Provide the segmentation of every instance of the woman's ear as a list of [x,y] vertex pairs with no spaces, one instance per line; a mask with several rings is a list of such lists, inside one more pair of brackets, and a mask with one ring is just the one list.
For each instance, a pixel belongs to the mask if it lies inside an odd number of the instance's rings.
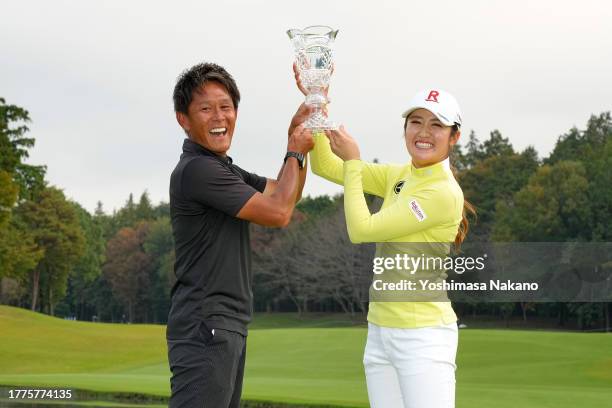
[[450,137],[449,142],[450,145],[453,146],[459,141],[461,135],[461,131],[459,130],[457,130],[454,135]]

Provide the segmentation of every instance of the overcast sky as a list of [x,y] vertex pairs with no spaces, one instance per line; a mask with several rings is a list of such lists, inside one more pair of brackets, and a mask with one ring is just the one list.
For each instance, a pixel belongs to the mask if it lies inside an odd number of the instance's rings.
[[[612,2],[601,0],[427,1],[245,1],[56,1],[2,0],[0,31],[0,97],[29,110],[32,119],[31,134],[37,141],[29,162],[48,165],[47,179],[92,212],[99,199],[107,212],[122,206],[131,191],[137,197],[146,189],[154,202],[167,201],[169,176],[178,159],[184,135],[176,123],[170,96],[178,73],[201,60],[223,64],[235,78],[243,96],[230,155],[244,169],[275,178],[286,149],[286,131],[291,116],[303,98],[294,86],[291,70],[293,52],[285,30],[321,23],[340,30],[335,46],[335,72],[332,78],[330,116],[347,127],[360,144],[363,159],[390,162],[410,161],[403,142],[401,113],[414,92],[433,85],[455,94],[464,113],[464,143],[471,129],[483,141],[492,129],[499,129],[519,151],[532,144],[543,157],[549,154],[559,136],[574,126],[583,129],[590,114],[612,109]],[[309,174],[305,193],[312,195],[340,192],[341,188]]]

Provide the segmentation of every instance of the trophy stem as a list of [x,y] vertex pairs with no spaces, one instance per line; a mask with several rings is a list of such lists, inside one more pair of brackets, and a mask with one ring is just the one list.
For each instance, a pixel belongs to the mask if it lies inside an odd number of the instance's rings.
[[306,121],[305,127],[309,129],[314,132],[318,131],[329,130],[334,130],[338,127],[332,122],[330,122],[325,114],[321,104],[314,104],[310,106],[314,107],[309,117]]
[[311,106],[320,106],[324,105],[328,102],[326,97],[323,93],[323,88],[317,87],[309,88],[309,93],[306,97],[305,104]]

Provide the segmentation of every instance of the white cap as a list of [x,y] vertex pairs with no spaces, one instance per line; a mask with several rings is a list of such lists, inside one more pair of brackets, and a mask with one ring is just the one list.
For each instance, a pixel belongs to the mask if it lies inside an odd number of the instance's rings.
[[449,126],[456,125],[461,126],[462,122],[461,112],[458,104],[455,98],[449,93],[440,89],[426,89],[417,93],[411,100],[408,108],[401,116],[406,117],[415,110],[422,108],[428,110],[434,114],[444,125]]

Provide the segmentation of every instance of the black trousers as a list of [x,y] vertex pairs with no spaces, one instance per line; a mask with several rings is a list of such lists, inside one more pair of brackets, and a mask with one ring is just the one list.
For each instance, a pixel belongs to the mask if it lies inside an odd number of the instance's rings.
[[186,339],[174,340],[168,339],[168,357],[171,373],[171,395],[169,408],[239,408],[244,372],[246,353],[246,337],[238,333],[221,329],[214,329],[214,336],[202,322],[197,337]]

